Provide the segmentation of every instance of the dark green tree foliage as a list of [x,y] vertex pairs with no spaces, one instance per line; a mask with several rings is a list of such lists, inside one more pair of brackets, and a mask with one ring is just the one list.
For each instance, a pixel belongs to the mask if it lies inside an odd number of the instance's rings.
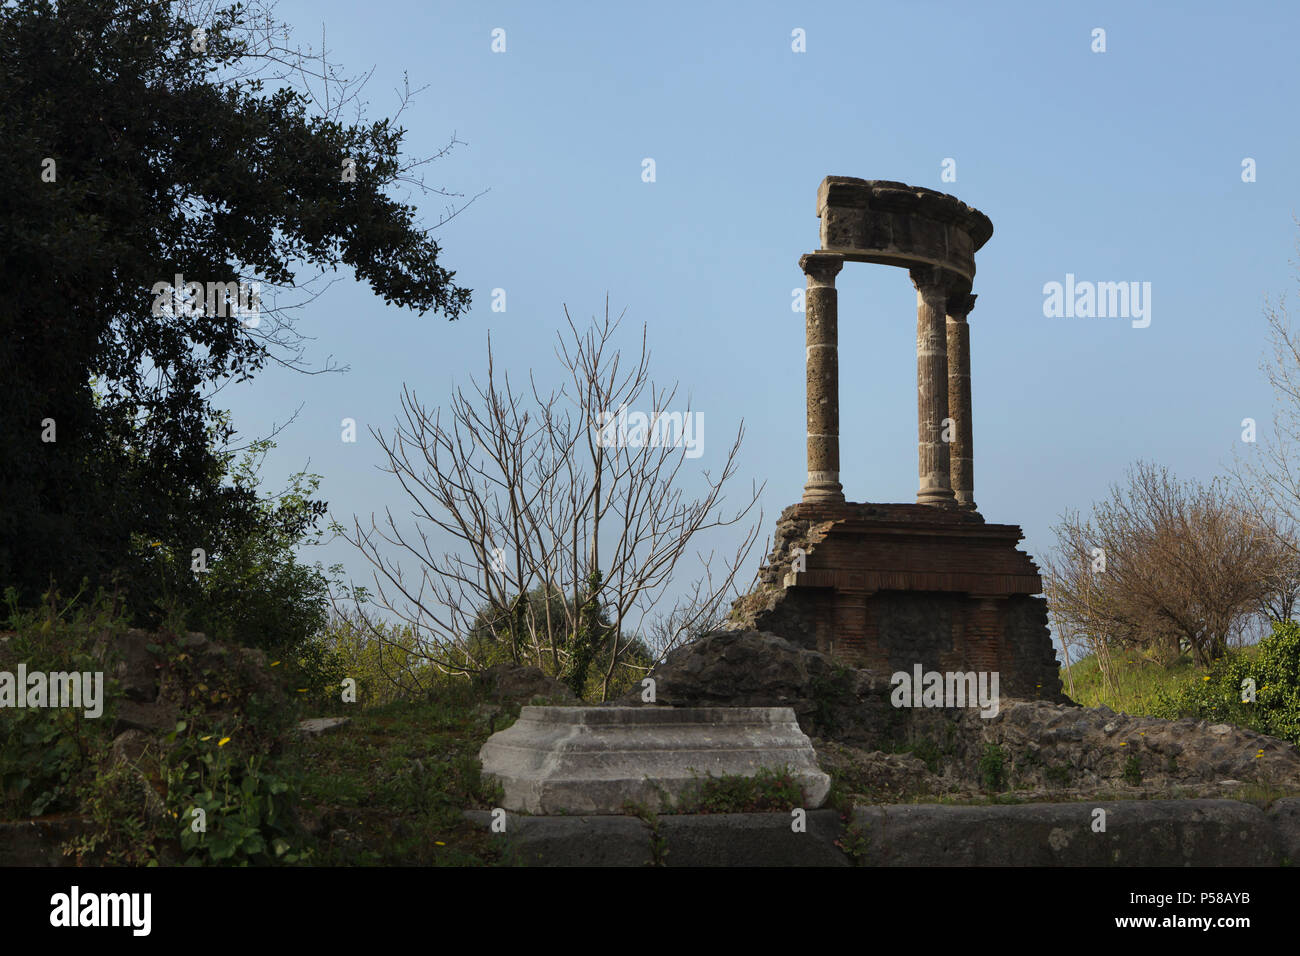
[[[264,91],[259,79],[229,79],[247,56],[245,8],[230,8],[209,23],[189,24],[170,4],[137,0],[16,0],[0,8],[0,226],[0,262],[7,288],[0,298],[0,583],[16,585],[25,601],[34,601],[50,581],[105,583],[117,573],[136,592],[147,577],[148,543],[161,542],[179,554],[201,546],[212,556],[271,519],[249,488],[228,484],[220,452],[233,430],[214,413],[204,392],[225,381],[246,379],[277,355],[235,315],[154,315],[154,285],[182,274],[187,282],[261,282],[291,287],[300,269],[349,266],[389,303],[458,318],[470,296],[439,263],[439,246],[414,222],[415,208],[395,202],[384,191],[398,177],[401,131],[386,120],[351,126],[309,113],[310,98],[290,90]],[[277,514],[289,522],[315,521],[318,507]],[[346,157],[356,159],[355,182],[345,182],[340,171]],[[191,50],[195,27],[205,28],[205,52]],[[55,442],[41,441],[45,420],[53,420]],[[146,595],[127,594],[136,610]]]

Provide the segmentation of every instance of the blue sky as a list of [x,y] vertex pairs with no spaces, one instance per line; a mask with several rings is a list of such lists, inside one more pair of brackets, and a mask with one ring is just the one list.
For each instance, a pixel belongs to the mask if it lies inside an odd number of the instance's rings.
[[[430,155],[454,134],[466,144],[427,169],[428,182],[480,199],[435,233],[458,282],[475,290],[474,309],[458,323],[389,307],[350,277],[332,287],[300,319],[315,361],[331,354],[352,367],[347,374],[310,377],[274,370],[221,394],[245,435],[260,435],[304,405],[267,464],[267,488],[309,461],[337,518],[404,506],[367,426],[390,427],[404,381],[433,404],[483,370],[489,330],[502,367],[553,376],[552,346],[566,303],[576,318],[626,308],[625,331],[648,325],[655,377],[678,383],[707,421],[705,454],[693,467],[715,467],[741,418],[748,428],[737,479],[764,481],[765,537],[782,507],[799,500],[804,480],[804,316],[791,310],[791,291],[804,285],[797,258],[817,247],[816,188],[826,174],[897,180],[950,192],[991,217],[995,234],[979,254],[971,332],[976,499],[987,521],[1021,524],[1030,554],[1044,554],[1061,511],[1087,507],[1139,457],[1159,461],[1181,477],[1206,480],[1226,470],[1248,415],[1266,431],[1272,399],[1259,366],[1266,343],[1263,302],[1294,289],[1300,156],[1294,48],[1300,9],[1290,4],[1062,4],[855,3],[613,4],[281,1],[275,9],[303,41],[318,43],[323,25],[331,56],[354,73],[376,68],[366,93],[372,117],[392,113],[404,71],[422,92],[403,115],[409,155]],[[916,490],[915,293],[903,270],[849,263],[840,275],[841,475],[849,500],[914,501]],[[1125,319],[1045,318],[1043,286],[1070,273],[1080,280],[1150,282],[1151,325],[1138,329]],[[342,564],[364,584],[365,563],[342,541],[310,557]],[[446,200],[417,198],[427,224],[436,222]],[[358,420],[360,441],[340,441],[342,418]],[[491,289],[506,289],[507,312],[491,312]],[[505,29],[506,52],[491,52],[493,29]],[[1257,181],[1242,182],[1244,158],[1256,160]],[[656,182],[641,181],[645,157],[656,160]],[[1106,52],[1092,52],[1094,28],[1106,30]],[[806,52],[791,51],[794,29],[806,31]],[[956,161],[956,182],[939,179],[947,158]]]

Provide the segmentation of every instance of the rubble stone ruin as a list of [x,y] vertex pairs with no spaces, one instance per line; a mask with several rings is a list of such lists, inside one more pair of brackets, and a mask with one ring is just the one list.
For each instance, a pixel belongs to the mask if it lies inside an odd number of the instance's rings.
[[[1016,545],[1024,535],[1018,526],[986,523],[975,504],[968,318],[974,306],[975,253],[992,237],[990,218],[948,194],[896,182],[829,176],[819,186],[820,248],[798,260],[806,278],[807,481],[802,501],[784,510],[778,522],[775,546],[757,590],[736,602],[730,625],[770,631],[856,666],[887,671],[998,671],[1003,695],[1063,700],[1038,568]],[[838,302],[835,279],[845,262],[878,263],[906,268],[917,293],[917,375],[919,488],[915,505],[846,502],[839,470]]]

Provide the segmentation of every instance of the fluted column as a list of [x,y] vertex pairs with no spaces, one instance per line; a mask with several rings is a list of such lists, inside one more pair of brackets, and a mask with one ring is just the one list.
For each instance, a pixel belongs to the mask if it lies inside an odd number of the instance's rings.
[[804,501],[845,501],[839,477],[838,333],[837,296],[834,281],[844,262],[839,256],[815,253],[801,256],[800,267],[805,272],[807,283],[805,302],[806,330],[806,421],[808,477],[803,496]]
[[950,479],[949,445],[942,440],[945,419],[949,418],[946,316],[947,310],[947,294],[942,269],[926,267],[909,270],[917,292],[917,353],[919,489],[917,503],[940,507],[956,507],[956,502]]
[[949,447],[951,484],[959,507],[969,510],[977,510],[973,495],[973,454],[971,389],[968,315],[973,310],[977,295],[960,295],[948,301],[947,318],[947,346],[949,414],[953,425]]

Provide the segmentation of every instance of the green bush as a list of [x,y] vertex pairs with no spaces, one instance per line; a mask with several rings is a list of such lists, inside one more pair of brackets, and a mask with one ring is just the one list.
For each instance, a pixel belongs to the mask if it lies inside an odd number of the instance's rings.
[[0,708],[0,817],[14,818],[75,809],[77,788],[94,778],[98,758],[109,746],[116,689],[110,667],[95,649],[95,637],[102,636],[110,649],[112,631],[123,628],[121,613],[113,599],[101,592],[86,606],[78,606],[77,597],[65,603],[54,590],[45,594],[42,607],[20,612],[17,591],[11,587],[4,593],[8,609],[7,628],[14,632],[0,647],[0,669],[13,673],[20,662],[31,672],[104,672],[103,713],[97,718],[86,718],[83,708]]
[[[194,864],[294,863],[304,858],[292,811],[295,789],[273,764],[295,719],[295,708],[287,705],[275,673],[267,673],[258,656],[219,647],[202,654],[180,644],[174,631],[163,630],[149,648],[160,668],[160,686],[182,715],[173,731],[147,745],[131,763],[118,760],[111,746],[114,716],[122,693],[113,675],[115,634],[125,629],[125,618],[115,598],[100,593],[93,599],[64,601],[52,590],[40,608],[20,611],[16,589],[7,590],[9,636],[0,643],[0,669],[11,672],[22,662],[30,671],[103,672],[102,714],[88,719],[82,707],[0,708],[0,818],[20,818],[59,812],[88,817],[93,825],[64,848],[82,864],[151,865],[170,857]],[[204,826],[196,826],[195,808],[205,812]]]
[[178,822],[180,843],[188,864],[241,864],[294,863],[302,859],[291,809],[296,795],[289,782],[270,770],[264,755],[248,755],[229,745],[231,738],[191,732],[183,720],[167,738],[170,748],[166,754],[168,810]]
[[1123,778],[1130,786],[1139,786],[1142,781],[1142,772],[1141,759],[1137,753],[1130,753],[1126,758],[1123,771]]
[[1001,747],[995,744],[987,744],[978,762],[978,770],[984,785],[985,789],[997,791],[1002,789],[1006,781],[1005,760],[1005,754]]
[[[1176,691],[1157,693],[1153,715],[1171,719],[1185,717],[1238,725],[1300,745],[1300,624],[1288,621],[1275,623],[1271,634],[1260,641],[1257,654],[1251,656],[1239,651],[1231,651],[1214,663],[1209,673]],[[1255,682],[1255,701],[1243,701],[1243,683],[1249,678]]]

